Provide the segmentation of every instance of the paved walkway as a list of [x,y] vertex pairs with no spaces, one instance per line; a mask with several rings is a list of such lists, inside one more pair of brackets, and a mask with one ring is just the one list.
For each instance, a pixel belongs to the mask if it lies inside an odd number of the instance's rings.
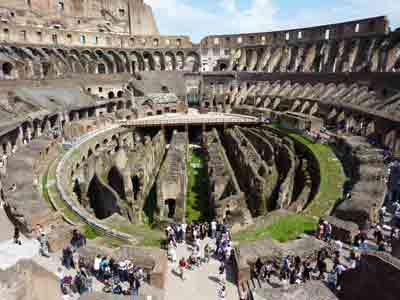
[[30,259],[37,255],[39,250],[39,242],[35,240],[31,240],[21,237],[22,245],[15,244],[13,239],[5,240],[0,243],[0,269],[4,270],[14,265],[21,259]]
[[[175,270],[177,269],[178,263],[169,262],[166,286],[166,300],[211,300],[218,299],[217,295],[218,287],[218,270],[220,263],[216,259],[211,259],[210,263],[201,265],[198,269],[192,271],[186,270],[184,282],[178,275],[177,277]],[[238,300],[239,298],[236,285],[230,281],[232,272],[227,267],[226,294],[226,300]],[[191,252],[191,246],[186,244],[178,245],[177,254],[178,262],[183,256],[187,259]],[[209,242],[211,246],[215,249],[215,242],[208,239],[201,242],[201,255],[204,255],[203,250],[206,243]]]
[[14,227],[10,220],[9,219],[3,208],[0,208],[0,229],[1,227],[0,234],[0,243],[4,241],[6,241],[12,239],[14,232]]

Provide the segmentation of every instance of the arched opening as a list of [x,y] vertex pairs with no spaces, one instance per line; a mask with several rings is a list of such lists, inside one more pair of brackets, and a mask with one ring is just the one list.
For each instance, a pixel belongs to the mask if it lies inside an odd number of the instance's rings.
[[98,74],[105,74],[106,72],[106,68],[105,64],[101,64],[103,63],[99,64],[98,65]]
[[131,178],[132,182],[132,186],[134,195],[134,199],[137,199],[137,197],[139,193],[141,190],[141,185],[140,178],[136,175],[135,175]]
[[119,170],[115,167],[112,167],[108,175],[108,184],[117,192],[121,199],[126,199],[125,189],[124,186],[124,182],[123,177]]
[[220,63],[219,70],[222,71],[226,71],[228,67],[227,66],[225,63]]
[[7,76],[11,76],[11,73],[13,69],[13,65],[11,63],[7,62],[5,62],[2,66],[2,70],[3,74]]
[[117,94],[118,99],[119,98],[123,97],[123,93],[124,95],[123,91],[118,91]]
[[113,93],[112,91],[108,93],[108,97],[109,99],[113,99],[115,96],[114,91]]
[[93,210],[95,215],[98,219],[104,219],[110,216],[115,213],[119,213],[120,212],[119,208],[117,204],[117,199],[111,190],[102,184],[96,174],[90,182],[88,191],[87,195],[90,201],[90,206]]
[[42,63],[43,76],[47,76],[49,74],[50,70],[50,64],[46,62]]
[[168,209],[168,215],[167,213],[168,218],[174,218],[175,214],[176,206],[176,200],[174,199],[167,199],[165,202],[165,204]]
[[76,178],[74,182],[73,193],[76,195],[79,202],[80,204],[82,200],[82,193],[80,183],[78,178]]
[[92,149],[89,149],[88,152],[88,158],[90,158],[93,154],[93,153]]

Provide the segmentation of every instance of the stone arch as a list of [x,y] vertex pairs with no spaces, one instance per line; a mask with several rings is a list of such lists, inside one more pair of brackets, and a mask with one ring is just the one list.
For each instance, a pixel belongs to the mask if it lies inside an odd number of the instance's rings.
[[86,58],[82,57],[81,53],[79,53],[79,51],[75,49],[71,49],[69,52],[70,56],[71,56],[78,60],[84,69],[88,72],[87,67],[88,63]]
[[89,184],[87,195],[89,199],[90,207],[92,208],[95,215],[98,219],[104,219],[110,216],[115,213],[120,213],[120,210],[118,206],[118,200],[115,194],[108,188],[104,185],[96,174],[95,174],[91,180]]
[[5,77],[12,77],[13,75],[14,65],[12,63],[8,62],[4,62],[2,65],[2,72]]
[[113,166],[110,170],[107,177],[108,183],[113,190],[118,194],[121,199],[126,199],[125,185],[123,176],[117,167]]
[[176,209],[176,199],[175,199],[170,198],[165,200],[165,207],[167,208],[168,214],[167,213],[168,218],[173,219],[175,217]]
[[113,91],[110,91],[108,94],[108,99],[112,99],[115,98],[115,95]]
[[155,69],[155,64],[153,55],[149,52],[144,52],[143,55],[143,57],[145,65],[145,71],[154,71]]
[[177,66],[176,59],[175,55],[171,52],[169,51],[167,52],[166,52],[164,56],[165,62],[165,70],[170,71],[176,70]]
[[153,56],[154,62],[154,68],[156,71],[163,70],[161,71],[165,70],[165,59],[162,53],[158,51],[156,51]]
[[87,49],[84,49],[80,54],[80,55],[87,63],[87,69],[88,73],[92,73],[92,74],[96,73],[98,69],[97,67],[97,63],[99,60],[99,58],[91,51]]
[[121,58],[117,53],[112,50],[109,50],[107,53],[113,57],[114,63],[116,67],[116,71],[117,73],[121,73],[125,72],[125,69],[124,64]]
[[199,55],[198,54],[198,53],[191,51],[193,52],[189,52],[185,58],[185,67],[184,65],[185,70],[193,72],[198,72],[200,68],[200,64],[201,60]]
[[107,63],[108,74],[109,73],[114,73],[114,63],[112,59],[101,50],[99,49],[95,51],[96,55],[105,62]]
[[98,63],[97,66],[97,73],[100,74],[106,74],[107,72],[107,68],[105,64],[103,63]]
[[178,51],[176,54],[176,64],[177,68],[175,69],[179,70],[183,70],[184,69],[185,57],[184,53],[182,51]]
[[117,98],[122,98],[124,94],[125,93],[121,90],[120,89],[117,93]]
[[139,52],[135,51],[134,51],[130,53],[131,63],[131,67],[132,73],[138,71],[143,71],[144,69],[144,61],[143,57]]
[[227,71],[228,67],[228,65],[226,63],[222,62],[220,63],[219,64],[219,71],[224,72],[222,71]]
[[121,58],[122,62],[123,61],[126,73],[127,72],[132,73],[132,68],[131,70],[132,65],[131,65],[129,60],[128,53],[125,51],[120,51],[119,54]]

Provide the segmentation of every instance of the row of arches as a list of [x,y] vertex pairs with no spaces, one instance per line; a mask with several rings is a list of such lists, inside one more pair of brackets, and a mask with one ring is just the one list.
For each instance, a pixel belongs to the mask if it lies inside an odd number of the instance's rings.
[[[133,73],[141,71],[183,71],[198,72],[200,65],[200,57],[196,50],[188,51],[175,51],[169,50],[164,52],[160,51],[134,50],[134,51],[111,49],[82,49],[22,47],[10,46],[5,46],[0,49],[0,53],[7,58],[2,64],[0,69],[2,73],[8,75],[4,79],[19,79],[37,77],[61,77],[69,73],[109,74],[120,73]],[[10,76],[13,78],[6,78]]]
[[256,71],[263,72],[363,72],[367,71],[372,72],[396,72],[400,71],[400,44],[392,43],[386,37],[362,37],[353,39],[339,40],[330,40],[308,43],[289,43],[279,46],[266,46],[254,48],[248,47],[239,48],[231,58],[229,65],[222,62],[218,66],[218,70]]

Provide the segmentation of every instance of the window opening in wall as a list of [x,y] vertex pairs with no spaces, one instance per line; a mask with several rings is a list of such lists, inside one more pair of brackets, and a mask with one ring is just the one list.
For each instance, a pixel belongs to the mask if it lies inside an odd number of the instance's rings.
[[99,87],[98,90],[99,92],[103,92],[103,88],[101,87]]
[[154,39],[153,42],[154,47],[158,47],[159,45],[159,40],[158,39]]
[[80,42],[81,44],[85,44],[86,43],[86,39],[85,35],[80,35]]
[[129,41],[130,46],[133,46],[135,43],[135,39],[134,38],[130,38]]
[[70,44],[72,41],[72,35],[71,34],[67,34],[67,39]]
[[96,44],[97,46],[98,42],[98,38],[99,37],[95,36],[93,38],[93,44]]
[[81,24],[81,20],[79,18],[77,21],[77,24]]
[[290,38],[290,33],[287,32],[285,35],[285,39],[288,41]]
[[2,67],[3,74],[7,76],[10,76],[13,68],[12,64],[8,62],[7,62],[3,64]]
[[10,12],[10,16],[13,17],[15,17],[15,13],[14,12]]
[[37,37],[39,41],[42,41],[42,32],[38,31],[37,33]]
[[355,26],[355,32],[358,33],[359,33],[360,28],[360,24],[358,22]]
[[9,29],[8,28],[4,28],[3,31],[4,39],[8,39],[9,37]]
[[254,36],[250,36],[249,39],[249,40],[250,43],[254,43],[255,41],[255,37]]
[[170,40],[168,39],[165,40],[166,45],[170,45]]
[[237,41],[239,44],[242,43],[242,37],[238,37],[237,40]]
[[119,15],[120,17],[124,17],[125,15],[125,10],[123,9],[119,9]]
[[27,0],[27,4],[30,8],[31,6],[31,0]]
[[27,37],[26,32],[27,31],[23,30],[20,32],[20,36],[22,41],[26,41]]
[[90,94],[91,92],[91,88],[87,88],[87,90]]
[[327,41],[330,37],[330,29],[327,29],[325,32],[325,38]]
[[299,31],[298,34],[298,39],[302,39],[302,31]]
[[54,34],[53,33],[52,38],[53,43],[57,44],[58,43],[58,39],[56,34]]

